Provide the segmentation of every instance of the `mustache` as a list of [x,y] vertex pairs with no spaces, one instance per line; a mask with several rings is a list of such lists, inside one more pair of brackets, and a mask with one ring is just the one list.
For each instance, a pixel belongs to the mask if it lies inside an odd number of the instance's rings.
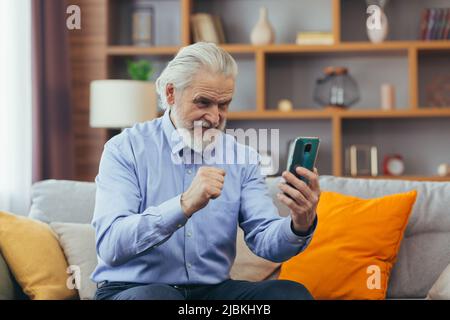
[[206,120],[196,120],[198,121],[194,121],[192,125],[192,128],[198,127],[207,128],[219,128],[221,124],[222,123],[219,123],[215,126],[210,122]]

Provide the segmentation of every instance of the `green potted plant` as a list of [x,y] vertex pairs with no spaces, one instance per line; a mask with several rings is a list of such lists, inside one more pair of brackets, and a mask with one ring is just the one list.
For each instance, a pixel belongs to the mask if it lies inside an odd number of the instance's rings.
[[127,67],[128,75],[132,78],[130,79],[141,81],[149,81],[151,77],[153,74],[153,67],[151,62],[147,60],[142,59],[142,60],[135,61],[127,60]]
[[105,128],[124,128],[133,126],[135,123],[147,121],[157,117],[157,96],[154,82],[150,81],[153,73],[153,68],[151,62],[144,60],[133,61],[126,60],[128,74],[131,79],[110,79],[96,80],[91,82],[90,105],[90,123],[92,127]]

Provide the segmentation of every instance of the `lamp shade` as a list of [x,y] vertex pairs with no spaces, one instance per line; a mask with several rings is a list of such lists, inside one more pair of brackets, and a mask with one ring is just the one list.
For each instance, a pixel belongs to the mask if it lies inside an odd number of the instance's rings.
[[156,97],[155,84],[151,82],[130,80],[97,80],[90,83],[90,126],[100,128],[124,128],[133,126],[136,123],[151,120],[157,117],[157,101]]

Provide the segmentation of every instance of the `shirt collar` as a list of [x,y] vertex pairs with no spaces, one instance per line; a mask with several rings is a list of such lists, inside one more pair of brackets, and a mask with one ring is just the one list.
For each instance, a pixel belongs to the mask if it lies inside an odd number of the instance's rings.
[[164,113],[162,121],[162,127],[172,153],[175,154],[179,153],[180,151],[186,147],[187,147],[184,142],[182,138],[176,129],[170,118],[170,109],[168,108]]

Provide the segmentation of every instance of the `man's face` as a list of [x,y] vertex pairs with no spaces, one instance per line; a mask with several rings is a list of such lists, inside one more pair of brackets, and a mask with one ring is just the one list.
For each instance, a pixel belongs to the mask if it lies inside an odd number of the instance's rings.
[[[193,78],[190,85],[180,92],[176,92],[175,88],[171,88],[174,99],[170,100],[170,87],[167,92],[168,96],[168,101],[172,109],[171,118],[176,127],[187,129],[190,134],[190,138],[198,138],[202,139],[204,137],[194,137],[194,127],[194,122],[200,121],[202,126],[201,130],[197,129],[195,132],[199,132],[203,133],[210,128],[222,131],[225,129],[227,112],[233,96],[235,82],[233,78],[205,71],[199,71]],[[210,141],[203,141],[203,148]]]

